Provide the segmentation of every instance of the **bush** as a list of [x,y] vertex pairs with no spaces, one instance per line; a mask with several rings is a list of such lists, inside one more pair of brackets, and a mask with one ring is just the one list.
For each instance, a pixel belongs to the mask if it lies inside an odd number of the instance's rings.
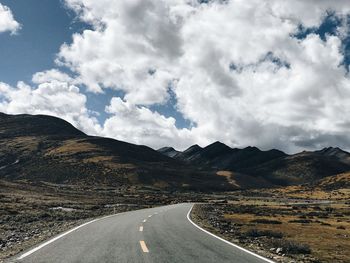
[[252,237],[263,237],[261,236],[276,238],[282,238],[283,236],[284,235],[280,232],[276,232],[271,230],[265,230],[251,229],[246,232],[246,234],[247,236]]
[[268,224],[282,224],[282,222],[277,220],[261,219],[257,219],[250,221],[253,223]]
[[309,246],[305,244],[296,243],[296,242],[288,240],[280,240],[276,239],[278,240],[274,240],[273,245],[276,247],[282,248],[282,251],[286,253],[293,254],[310,254],[311,252],[311,250]]
[[298,219],[294,220],[290,220],[289,223],[299,223],[308,224],[314,222],[312,220],[306,219]]

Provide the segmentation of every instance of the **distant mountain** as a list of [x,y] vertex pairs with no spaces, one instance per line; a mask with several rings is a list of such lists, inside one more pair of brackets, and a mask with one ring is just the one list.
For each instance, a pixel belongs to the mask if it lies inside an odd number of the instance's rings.
[[230,182],[243,188],[269,187],[276,186],[284,186],[314,182],[328,176],[350,171],[350,153],[337,148],[330,147],[314,152],[304,152],[292,155],[288,155],[281,151],[273,149],[268,151],[262,151],[255,147],[247,147],[243,149],[232,148],[220,142],[216,142],[206,147],[202,148],[197,145],[192,146],[188,149],[173,156],[174,159],[185,161],[189,164],[194,165],[203,169],[212,169],[225,176]]
[[347,164],[350,164],[350,153],[347,152],[337,147],[328,147],[316,152],[317,153],[324,156],[334,157],[338,159],[340,161]]
[[226,170],[239,171],[243,169],[258,165],[272,160],[278,158],[287,156],[286,154],[278,150],[262,151],[255,147],[249,147],[242,149],[232,148],[220,142],[216,142],[204,148],[202,148],[196,145],[192,146],[188,149],[183,152],[178,154],[174,156],[174,158],[198,165],[206,166],[221,170]]
[[181,152],[177,151],[172,147],[164,147],[157,150],[157,151],[169,157],[174,157],[179,153]]
[[176,155],[176,158],[181,160],[184,161],[189,162],[194,161],[200,158],[200,153],[204,149],[197,145],[193,145],[183,152],[181,152]]
[[243,170],[243,172],[253,176],[262,176],[274,184],[283,186],[295,184],[300,184],[312,182],[323,178],[329,176],[350,171],[350,164],[346,163],[345,159],[339,158],[336,156],[324,154],[322,151],[316,151],[314,152],[304,152],[280,158],[252,167]]
[[234,189],[228,183],[226,179],[218,176],[212,171],[201,171],[192,166],[181,161],[170,158],[148,147],[128,143],[112,139],[89,136],[80,131],[64,120],[50,116],[38,115],[8,115],[0,113],[0,179],[15,180],[45,181],[57,183],[89,184],[93,185],[104,184],[119,187],[142,186],[171,189],[218,190],[225,190]]

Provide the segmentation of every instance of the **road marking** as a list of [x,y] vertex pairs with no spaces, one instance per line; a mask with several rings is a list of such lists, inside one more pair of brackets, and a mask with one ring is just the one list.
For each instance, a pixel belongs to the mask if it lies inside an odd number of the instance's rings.
[[149,215],[148,218],[152,217],[152,215]]
[[139,231],[142,232],[143,232],[143,226],[140,226]]
[[148,220],[146,219],[144,219],[143,222],[144,223]]
[[65,236],[77,230],[78,229],[83,227],[94,222],[111,217],[127,213],[125,212],[116,214],[106,216],[92,220],[76,227],[53,238],[46,242],[23,254],[19,257],[16,259],[20,260],[30,255],[44,247]]
[[119,213],[111,215],[106,216],[92,220],[76,227],[55,237],[42,244],[37,246],[25,253],[18,257],[17,259],[20,260],[34,253],[44,247],[65,236],[75,231],[76,230],[89,224],[97,221],[111,217],[120,215],[128,213],[133,213],[145,210],[147,210],[150,208],[146,208],[144,209],[139,209],[132,211]]
[[206,233],[212,236],[213,237],[218,239],[234,247],[243,251],[267,262],[271,263],[275,263],[275,262],[263,257],[248,250],[241,247],[226,240],[213,234],[206,230],[202,228],[193,222],[190,218],[190,214],[192,210],[194,205],[192,205],[192,206],[188,212],[187,214],[187,218],[189,221],[191,223],[196,227]]
[[142,249],[144,253],[149,253],[149,251],[144,241],[140,241],[140,244]]
[[159,212],[155,212],[154,215],[157,215],[158,213]]

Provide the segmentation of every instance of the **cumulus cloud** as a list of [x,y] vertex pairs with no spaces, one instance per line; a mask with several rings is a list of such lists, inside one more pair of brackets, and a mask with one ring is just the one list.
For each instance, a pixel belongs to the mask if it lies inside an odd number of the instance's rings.
[[[97,134],[155,147],[170,145],[183,149],[195,143],[203,145],[219,140],[235,147],[258,146],[264,149],[277,148],[291,152],[328,146],[337,146],[350,150],[349,126],[350,106],[350,81],[342,41],[349,36],[348,24],[340,23],[334,33],[320,37],[314,30],[302,37],[296,37],[301,28],[317,28],[329,13],[345,20],[350,13],[348,0],[333,1],[329,0],[292,1],[272,0],[216,0],[206,1],[184,0],[132,0],[128,1],[110,0],[64,0],[67,6],[75,11],[80,19],[91,24],[92,28],[73,35],[72,43],[62,45],[56,61],[59,65],[68,67],[73,73],[74,77],[55,69],[37,73],[33,77],[34,87],[21,82],[15,88],[0,82],[0,111],[11,113],[39,113],[62,117],[90,134]],[[102,93],[107,89],[120,90],[126,96],[112,98],[105,110],[110,116],[100,125],[87,108],[87,97],[78,89],[84,84],[89,92]],[[151,110],[151,106],[167,103],[171,97],[175,96],[176,108],[193,126],[182,129],[177,128],[175,119]],[[1,28],[1,8],[10,12],[7,8],[0,5],[0,32]],[[13,32],[17,29],[6,29]]]
[[52,70],[48,70],[40,72],[35,73],[32,78],[33,83],[40,84],[42,83],[56,81],[68,83],[75,83],[76,81],[75,79],[71,77],[67,74],[60,71],[56,69],[50,69]]
[[0,33],[4,32],[9,31],[13,34],[15,34],[21,27],[21,26],[14,18],[12,12],[7,6],[3,5],[0,2]]
[[86,96],[81,93],[78,87],[55,79],[50,79],[50,81],[42,82],[34,87],[30,86],[23,82],[18,82],[17,87],[11,87],[10,85],[0,82],[0,112],[4,112],[10,114],[28,113],[31,114],[42,114],[56,116],[62,118],[71,123],[78,128],[89,134],[100,134],[101,128],[96,120],[86,107]]
[[[111,116],[104,124],[103,133],[111,137],[154,146],[172,145],[182,148],[192,143],[206,144],[219,139],[233,146],[255,145],[265,148],[280,148],[290,152],[306,148],[314,148],[331,144],[350,149],[348,131],[349,124],[347,117],[350,113],[350,85],[349,76],[345,67],[342,40],[349,32],[340,24],[336,33],[322,38],[316,34],[310,34],[299,40],[295,36],[301,28],[317,28],[331,11],[337,17],[346,17],[350,12],[350,7],[347,0],[273,1],[214,0],[210,1],[170,0],[141,0],[119,1],[66,0],[67,6],[73,9],[82,20],[91,24],[94,28],[73,36],[73,42],[62,46],[57,60],[59,64],[68,66],[92,92],[101,92],[107,88],[121,90],[126,94],[124,98],[113,98],[106,110]],[[173,118],[168,118],[150,110],[149,105],[167,103],[170,91],[175,95],[177,103],[176,108],[195,125],[187,129],[177,129]]]
[[112,137],[117,139],[131,142],[137,144],[141,144],[150,145],[156,148],[162,147],[165,145],[176,145],[183,148],[189,145],[192,141],[191,135],[189,130],[185,129],[178,130],[175,125],[175,119],[171,117],[168,118],[150,110],[148,108],[140,106],[136,106],[119,98],[114,97],[106,108],[106,112],[113,114],[113,116],[107,119],[103,128],[102,134],[108,137]]

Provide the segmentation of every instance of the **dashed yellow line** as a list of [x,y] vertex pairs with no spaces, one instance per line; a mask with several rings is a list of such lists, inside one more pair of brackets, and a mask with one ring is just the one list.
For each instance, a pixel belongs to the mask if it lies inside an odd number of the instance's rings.
[[149,251],[144,241],[141,240],[140,243],[141,248],[144,253],[149,253]]

